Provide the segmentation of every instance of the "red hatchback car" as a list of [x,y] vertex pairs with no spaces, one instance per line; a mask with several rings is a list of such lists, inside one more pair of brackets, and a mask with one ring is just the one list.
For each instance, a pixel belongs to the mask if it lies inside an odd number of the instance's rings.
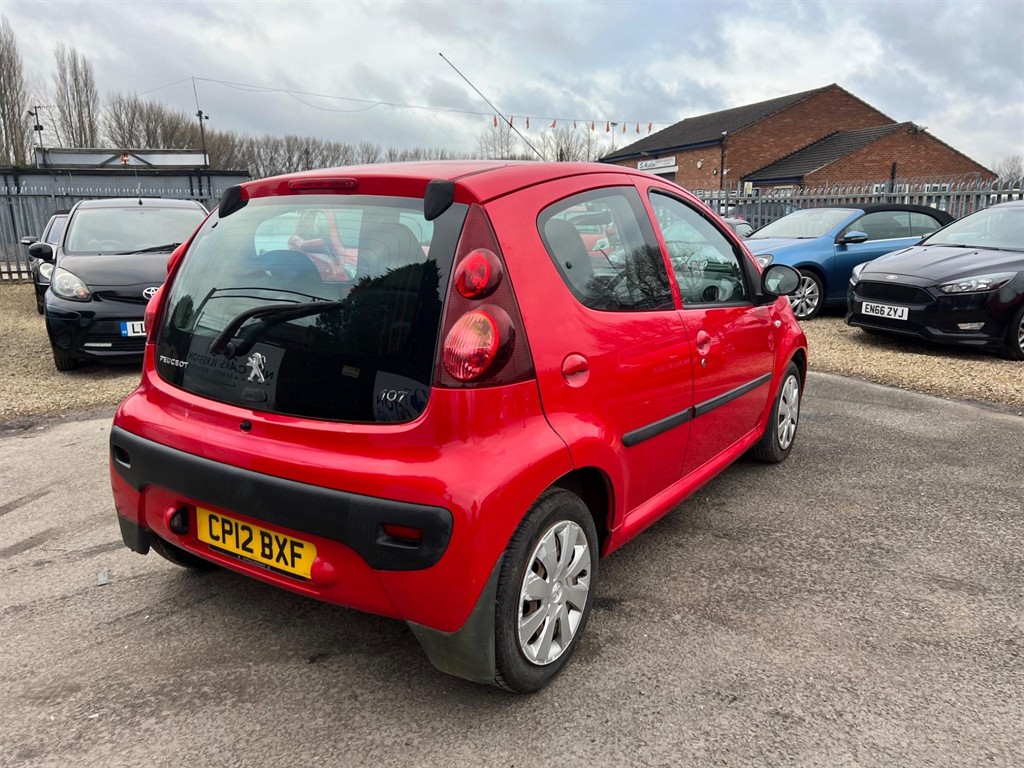
[[[367,165],[257,180],[227,191],[218,209],[172,257],[167,282],[148,307],[145,361],[140,387],[119,406],[110,437],[111,483],[125,545],[191,567],[221,566],[316,599],[405,620],[439,670],[521,692],[537,690],[561,670],[580,641],[597,588],[598,563],[748,451],[763,461],[781,462],[792,449],[807,364],[806,341],[784,295],[798,286],[798,274],[777,264],[762,273],[741,242],[716,215],[683,189],[648,174],[602,164],[467,162]],[[309,211],[327,212],[349,269],[327,270],[288,241]],[[610,241],[591,251],[574,223],[602,220]]]

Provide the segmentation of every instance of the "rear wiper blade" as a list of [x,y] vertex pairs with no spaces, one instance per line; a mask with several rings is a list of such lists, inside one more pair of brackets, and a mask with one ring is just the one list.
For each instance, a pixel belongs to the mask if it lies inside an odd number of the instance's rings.
[[[207,353],[215,355],[222,353],[228,359],[244,354],[253,346],[257,337],[270,326],[280,323],[342,308],[346,305],[346,301],[315,301],[288,305],[275,304],[252,308],[235,316],[211,343]],[[249,320],[256,318],[272,318],[271,321],[258,326],[259,330],[255,332],[250,331],[243,340],[236,344],[232,340],[239,329]]]
[[142,249],[118,252],[113,255],[125,255],[164,251],[172,251],[182,243],[176,243],[172,243],[159,245],[149,247]]

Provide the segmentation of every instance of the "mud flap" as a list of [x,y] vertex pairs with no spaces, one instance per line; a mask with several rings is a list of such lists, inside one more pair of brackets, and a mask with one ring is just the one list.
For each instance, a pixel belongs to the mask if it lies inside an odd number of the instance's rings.
[[449,634],[411,622],[407,623],[431,662],[437,669],[445,673],[476,682],[494,685],[496,672],[495,653],[495,610],[498,576],[502,558],[499,557],[477,603],[461,628]]

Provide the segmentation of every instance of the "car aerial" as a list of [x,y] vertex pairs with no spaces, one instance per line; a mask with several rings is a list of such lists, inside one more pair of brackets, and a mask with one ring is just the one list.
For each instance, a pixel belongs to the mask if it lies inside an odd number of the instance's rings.
[[930,207],[905,204],[881,204],[875,205],[804,209],[795,211],[755,231],[745,242],[762,267],[774,263],[788,264],[801,272],[801,287],[790,297],[797,319],[812,319],[827,305],[845,304],[847,284],[853,267],[894,250],[915,244],[924,236],[937,230],[953,219],[948,213]]
[[[761,272],[739,239],[690,193],[650,174],[602,164],[456,161],[345,167],[253,181],[227,190],[216,210],[176,257],[167,281],[147,307],[148,337],[140,387],[119,406],[110,434],[110,478],[123,541],[130,549],[194,568],[219,566],[308,597],[404,620],[439,670],[519,692],[538,690],[563,668],[580,640],[597,590],[598,560],[623,545],[743,454],[777,464],[793,449],[807,364],[806,340],[784,294],[800,282],[794,269],[776,264]],[[350,224],[344,243],[356,273],[322,270],[301,249],[264,247],[286,241],[310,210]],[[584,238],[599,219],[616,237],[607,255],[593,256]],[[667,220],[689,224],[689,240],[667,242],[662,229]]]
[[[21,239],[21,244],[27,247],[37,242],[48,243],[53,249],[57,245],[63,232],[69,211],[58,211],[49,218],[40,237],[28,236]],[[53,267],[52,263],[33,257],[30,260],[30,269],[34,285],[37,313],[42,314],[44,310],[44,296],[49,284],[50,277]]]
[[869,332],[916,336],[930,341],[999,351],[1012,360],[1024,360],[1024,200],[990,206],[961,218],[912,247],[901,249],[854,268],[849,282],[847,323]]
[[84,360],[121,363],[141,360],[145,342],[144,315],[146,304],[166,277],[169,253],[190,236],[208,213],[197,201],[148,198],[121,198],[80,201],[70,211],[63,238],[55,245],[39,241],[28,246],[32,256],[51,266],[49,290],[45,292],[43,311],[55,366],[59,371],[73,370]]

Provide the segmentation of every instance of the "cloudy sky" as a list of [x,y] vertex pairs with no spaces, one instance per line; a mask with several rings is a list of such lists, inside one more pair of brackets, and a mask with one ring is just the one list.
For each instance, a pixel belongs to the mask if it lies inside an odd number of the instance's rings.
[[308,135],[354,143],[366,140],[388,147],[442,147],[455,151],[474,151],[494,112],[438,54],[442,54],[520,128],[531,118],[527,137],[537,137],[557,118],[559,126],[596,122],[601,135],[610,120],[630,128],[615,138],[619,148],[645,134],[685,118],[837,83],[895,120],[913,121],[985,166],[1024,152],[1024,0],[747,2],[689,0],[593,2],[413,1],[260,2],[252,0],[78,2],[34,0],[0,0],[0,11],[12,25],[30,85],[52,85],[55,45],[72,46],[92,63],[101,97],[110,92],[133,93],[194,114],[198,106],[210,116],[208,127],[251,134]]

